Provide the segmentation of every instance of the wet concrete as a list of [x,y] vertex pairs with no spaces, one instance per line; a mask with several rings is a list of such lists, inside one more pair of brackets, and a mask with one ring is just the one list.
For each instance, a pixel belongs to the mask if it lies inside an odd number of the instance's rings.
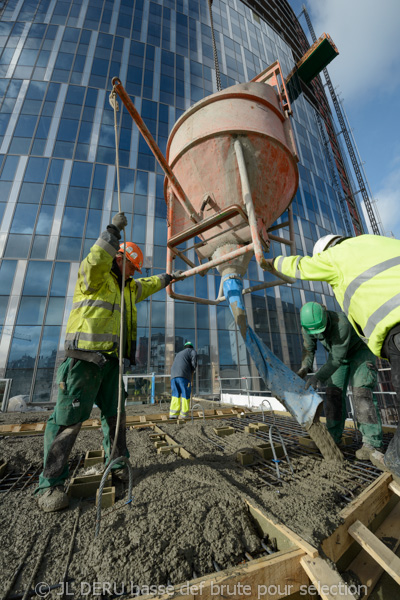
[[308,428],[307,432],[313,440],[326,460],[336,462],[340,464],[344,462],[344,457],[340,450],[329,433],[325,425],[320,422],[315,422]]
[[[219,427],[224,421],[216,420],[178,425],[159,425],[195,456],[194,460],[181,459],[177,454],[158,455],[150,438],[151,429],[127,430],[127,441],[134,473],[133,503],[126,507],[126,489],[123,484],[117,484],[117,502],[113,509],[103,510],[99,539],[94,539],[96,512],[93,501],[72,499],[70,510],[45,515],[37,507],[30,487],[22,492],[11,492],[0,504],[0,591],[4,590],[31,540],[35,545],[12,592],[23,591],[27,584],[47,531],[52,528],[50,544],[35,580],[55,584],[63,575],[77,505],[82,510],[72,559],[68,573],[74,580],[75,597],[94,597],[95,593],[79,596],[75,590],[87,589],[91,582],[110,582],[127,586],[132,583],[140,586],[176,584],[192,579],[194,572],[199,576],[215,571],[214,560],[223,568],[240,563],[245,552],[255,553],[260,547],[260,540],[242,499],[247,498],[271,517],[284,523],[309,541],[318,543],[339,525],[338,513],[344,507],[343,487],[350,489],[355,485],[345,466],[312,457],[293,458],[295,478],[285,477],[286,483],[275,488],[263,487],[261,478],[253,469],[240,467],[236,460],[236,450],[251,448],[261,441],[250,435],[239,432],[221,440],[222,449],[214,445],[213,427]],[[11,468],[22,472],[24,465],[41,463],[43,436],[15,437],[0,438],[0,457],[9,457]],[[81,431],[73,450],[74,454],[101,447],[101,430]],[[146,407],[147,412],[155,412],[153,407]]]

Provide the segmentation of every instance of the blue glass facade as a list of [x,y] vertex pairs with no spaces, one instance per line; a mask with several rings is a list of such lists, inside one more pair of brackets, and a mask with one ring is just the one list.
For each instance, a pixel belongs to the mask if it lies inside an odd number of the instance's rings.
[[[109,97],[112,77],[118,75],[164,154],[169,132],[178,117],[193,103],[216,91],[208,2],[193,0],[8,0],[0,19],[0,325],[0,377],[13,379],[11,395],[28,394],[33,402],[50,401],[56,367],[62,359],[62,347],[79,263],[117,210],[114,127]],[[136,373],[167,372],[172,352],[189,339],[195,343],[201,358],[196,384],[198,393],[211,393],[217,375],[234,378],[253,374],[249,359],[239,339],[226,304],[211,307],[167,300],[164,291],[138,305],[138,345]],[[144,275],[165,272],[167,228],[162,172],[126,111],[119,110],[119,148],[122,206],[128,218],[127,237],[142,246],[145,256]],[[315,239],[328,232],[344,232],[340,207],[312,106],[302,93],[293,103],[293,122],[300,159],[300,185],[294,201],[297,252],[310,254]],[[223,88],[252,78],[275,60],[279,60],[285,77],[295,64],[292,50],[272,28],[239,0],[213,0],[213,13]],[[315,299],[334,309],[335,303],[327,284],[306,282],[257,292],[247,298],[250,320],[257,332],[281,359],[294,368],[301,362],[301,344],[298,312],[303,302]],[[179,293],[215,298],[220,285],[217,273],[177,283]],[[250,283],[257,284],[266,277],[253,259],[247,272]],[[274,254],[287,253],[284,245],[272,243]]]

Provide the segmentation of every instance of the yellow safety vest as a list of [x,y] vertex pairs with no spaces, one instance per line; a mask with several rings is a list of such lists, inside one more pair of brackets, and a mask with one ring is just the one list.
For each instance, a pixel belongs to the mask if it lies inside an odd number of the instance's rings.
[[325,251],[312,257],[293,256],[289,257],[278,256],[274,261],[274,268],[288,276],[308,280],[325,281],[331,285],[338,303],[360,337],[364,340],[375,355],[380,356],[383,343],[389,330],[400,322],[400,240],[372,235],[364,235],[348,239]]
[[[116,252],[110,244],[99,238],[93,246],[89,254],[80,265],[78,277],[74,293],[72,307],[67,324],[65,340],[65,349],[73,349],[86,350],[118,355],[120,332],[121,294],[117,278],[115,274],[111,272],[112,262]],[[162,285],[159,276],[153,276],[136,280],[132,279],[126,285],[124,289],[125,309],[125,319],[127,330],[126,356],[129,357],[131,342],[137,339],[137,313],[136,304],[161,289]]]

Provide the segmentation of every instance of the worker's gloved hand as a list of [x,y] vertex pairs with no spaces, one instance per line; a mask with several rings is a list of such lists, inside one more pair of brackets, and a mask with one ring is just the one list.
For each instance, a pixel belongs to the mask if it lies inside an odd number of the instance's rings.
[[267,271],[271,271],[275,270],[274,267],[274,259],[272,258],[268,259],[266,259],[266,263],[267,263],[265,270]]
[[127,226],[128,222],[126,217],[124,213],[120,212],[115,215],[112,220],[112,225],[113,225],[120,231],[125,227]]
[[161,281],[161,289],[165,288],[166,287],[170,284],[172,280],[172,276],[171,275],[167,273],[162,273],[164,274],[159,274],[158,276]]
[[184,271],[182,270],[178,270],[171,273],[171,281],[177,281],[182,280],[185,278],[184,275]]
[[307,382],[306,381],[305,389],[310,389],[308,388],[312,387],[316,390],[317,390],[320,383],[321,383],[319,379],[318,378],[317,374],[314,374],[313,376],[309,378]]
[[297,372],[296,374],[301,378],[304,379],[306,376],[309,370],[307,367],[301,367]]

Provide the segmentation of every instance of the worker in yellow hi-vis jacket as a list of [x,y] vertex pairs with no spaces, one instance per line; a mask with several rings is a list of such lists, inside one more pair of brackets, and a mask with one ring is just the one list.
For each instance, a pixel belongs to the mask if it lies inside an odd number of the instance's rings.
[[[65,360],[57,371],[58,396],[55,408],[47,423],[44,438],[44,468],[39,479],[39,486],[36,491],[39,507],[46,512],[52,512],[68,506],[68,498],[64,492],[63,485],[68,475],[68,458],[83,422],[89,418],[94,402],[100,408],[106,458],[109,457],[116,433],[118,405],[119,367],[118,355],[120,340],[121,290],[125,305],[125,321],[122,334],[124,338],[124,357],[135,365],[137,326],[137,303],[165,287],[179,277],[179,271],[170,275],[166,273],[134,280],[133,276],[136,271],[141,273],[143,255],[139,247],[131,241],[120,245],[120,231],[128,224],[124,213],[118,213],[93,246],[80,266],[65,338]],[[123,411],[118,433],[117,456],[129,456],[126,445],[126,419]],[[123,464],[115,463],[113,474],[125,481],[127,474]],[[126,256],[125,281],[121,281],[124,247]]]
[[[400,240],[374,235],[363,235],[353,238],[344,238],[339,235],[327,235],[318,240],[314,247],[312,257],[293,256],[287,257],[279,256],[268,261],[272,270],[288,276],[306,280],[325,281],[331,285],[338,303],[357,333],[364,341],[375,355],[389,360],[391,367],[392,382],[396,392],[396,408],[400,416]],[[396,477],[400,477],[400,430],[398,426],[384,456],[376,451],[371,454],[371,461],[381,468],[387,467]]]

